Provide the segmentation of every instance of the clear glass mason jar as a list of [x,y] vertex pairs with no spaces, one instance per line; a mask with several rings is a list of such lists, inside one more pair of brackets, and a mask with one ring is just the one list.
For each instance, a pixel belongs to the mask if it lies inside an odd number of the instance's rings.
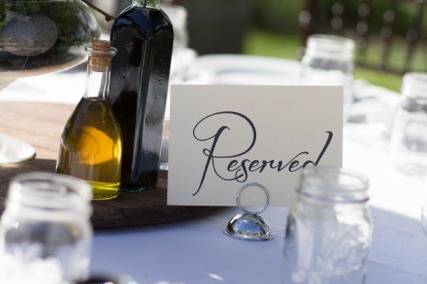
[[285,257],[285,283],[324,284],[358,284],[365,283],[365,265],[369,248],[371,244],[373,227],[371,215],[367,203],[369,198],[367,191],[369,184],[368,179],[360,174],[339,168],[329,167],[306,168],[303,173],[296,207],[289,213],[284,251]]
[[427,73],[407,73],[404,77],[403,81],[401,102],[394,119],[392,130],[390,150],[393,161],[399,170],[413,176],[425,177],[427,174]]
[[344,92],[344,117],[348,116],[350,106],[353,100],[352,97],[351,86],[353,79],[354,64],[353,59],[355,44],[353,40],[345,37],[330,35],[317,34],[309,37],[307,42],[307,46],[302,61],[302,78],[304,82],[314,85],[334,85],[343,86]]
[[[83,279],[88,276],[92,235],[92,229],[90,223],[92,190],[88,184],[76,178],[46,173],[31,173],[21,175],[13,179],[10,186],[6,202],[6,208],[0,222],[0,255],[14,265],[9,269],[18,275],[9,277],[25,277],[19,283],[50,283],[54,284],[69,283],[78,279]],[[41,281],[25,279],[26,275],[33,277],[45,277],[45,281]]]

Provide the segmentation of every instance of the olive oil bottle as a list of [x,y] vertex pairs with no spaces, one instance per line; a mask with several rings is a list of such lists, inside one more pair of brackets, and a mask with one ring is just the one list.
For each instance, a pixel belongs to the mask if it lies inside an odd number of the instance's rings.
[[89,55],[86,92],[68,121],[62,134],[57,165],[57,172],[62,174],[71,175],[88,181],[92,185],[95,200],[105,200],[117,197],[120,189],[122,144],[120,128],[107,99],[109,89],[111,58],[115,55],[116,51],[108,41],[94,40],[91,46],[87,48]]

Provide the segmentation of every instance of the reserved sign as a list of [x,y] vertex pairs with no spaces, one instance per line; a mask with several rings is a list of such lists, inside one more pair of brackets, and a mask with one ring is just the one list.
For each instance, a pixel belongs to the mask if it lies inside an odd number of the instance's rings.
[[[295,200],[301,170],[308,165],[321,165],[342,166],[343,97],[341,87],[311,86],[244,86],[200,85],[173,85],[171,91],[171,124],[169,148],[168,205],[218,206],[235,206],[237,191],[247,183],[258,182],[269,190],[272,206],[290,206]],[[266,201],[257,194],[248,197],[246,204],[259,205]]]

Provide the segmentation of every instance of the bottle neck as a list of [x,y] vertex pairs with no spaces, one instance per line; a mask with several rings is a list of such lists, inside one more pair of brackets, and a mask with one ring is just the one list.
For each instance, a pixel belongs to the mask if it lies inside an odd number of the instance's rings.
[[97,98],[106,99],[109,90],[110,84],[110,75],[111,71],[109,66],[105,68],[101,71],[99,69],[95,68],[88,63],[87,74],[87,81],[86,92],[84,96],[86,98]]
[[133,4],[134,6],[138,6],[146,8],[160,9],[160,0],[133,0]]

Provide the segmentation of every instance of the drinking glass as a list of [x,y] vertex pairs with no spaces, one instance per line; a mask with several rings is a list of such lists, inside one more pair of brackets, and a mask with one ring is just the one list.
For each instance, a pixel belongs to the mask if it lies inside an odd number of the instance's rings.
[[399,108],[395,116],[392,129],[390,149],[392,159],[397,168],[408,175],[425,178],[427,174],[427,73],[409,73],[404,76],[402,90],[402,94]]
[[305,82],[315,85],[335,85],[342,86],[344,91],[344,111],[345,117],[348,116],[350,106],[352,102],[351,84],[353,79],[353,71],[354,69],[353,56],[355,45],[354,40],[340,36],[317,34],[309,37],[307,42],[307,46],[302,61],[303,68],[302,71],[302,77]]
[[[66,283],[86,278],[88,274],[92,231],[90,223],[92,190],[88,184],[76,178],[46,173],[27,173],[13,179],[10,185],[6,202],[6,208],[0,222],[0,259],[8,263],[8,276],[15,280],[6,283],[33,283],[47,283],[51,284]],[[38,279],[25,279],[30,276]],[[0,270],[4,269],[3,265]]]
[[313,167],[304,169],[298,193],[298,200],[296,206],[289,214],[284,247],[286,276],[285,283],[324,284],[358,284],[365,283],[365,266],[372,237],[372,218],[367,204],[368,198],[367,190],[369,185],[368,179],[361,174],[335,167]]

